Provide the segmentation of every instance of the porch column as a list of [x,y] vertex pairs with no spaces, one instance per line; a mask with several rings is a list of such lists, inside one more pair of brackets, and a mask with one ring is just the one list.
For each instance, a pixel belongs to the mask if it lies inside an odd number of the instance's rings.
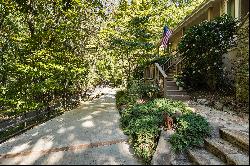
[[240,0],[235,0],[235,18],[238,18],[239,20],[240,16]]
[[207,20],[210,21],[213,19],[213,7],[209,7],[208,10],[208,16]]

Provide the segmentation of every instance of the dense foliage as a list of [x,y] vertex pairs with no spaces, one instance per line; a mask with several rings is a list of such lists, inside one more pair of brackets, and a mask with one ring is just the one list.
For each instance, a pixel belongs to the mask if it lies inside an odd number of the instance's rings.
[[209,135],[211,131],[211,129],[208,123],[204,118],[199,115],[192,112],[186,106],[183,102],[179,101],[175,101],[163,98],[159,98],[159,93],[151,84],[151,88],[149,88],[150,84],[146,84],[146,88],[142,82],[138,81],[134,81],[128,89],[122,90],[117,92],[116,97],[116,105],[120,112],[121,116],[121,126],[125,134],[127,134],[136,154],[141,158],[147,163],[150,162],[157,146],[161,127],[164,127],[163,114],[161,113],[165,112],[173,117],[176,112],[181,112],[182,115],[177,118],[175,123],[176,132],[172,136],[170,142],[172,146],[175,151],[180,151],[185,150],[190,147],[199,145],[203,142],[203,138]]
[[[159,43],[161,39],[164,25],[167,25],[171,30],[188,14],[204,0],[191,0],[187,1],[179,0],[171,1],[173,0],[133,0],[131,1],[121,0],[116,8],[113,8],[113,12],[108,15],[108,19],[101,28],[100,36],[101,44],[100,50],[105,52],[105,58],[108,60],[103,60],[103,64],[111,66],[99,72],[102,76],[105,79],[115,83],[122,83],[126,86],[130,79],[136,76],[132,74],[135,70],[139,70],[143,64],[157,56],[158,52]],[[137,79],[138,75],[136,75]]]
[[89,57],[94,56],[88,48],[93,41],[98,31],[98,17],[100,21],[102,17],[101,9],[102,5],[97,0],[92,2],[87,1],[69,0],[41,0],[37,1],[25,0],[18,0],[14,1],[1,1],[0,4],[0,65],[0,106],[1,115],[16,115],[23,112],[35,109],[40,109],[52,105],[56,101],[62,99],[66,100],[68,96],[80,92],[87,87],[89,83],[93,83],[89,74],[93,61]]
[[155,151],[157,144],[160,132],[161,127],[163,122],[162,112],[166,112],[172,115],[177,111],[180,111],[184,113],[191,112],[185,106],[182,102],[177,101],[173,101],[166,99],[156,99],[145,104],[136,104],[132,107],[129,108],[122,111],[121,116],[121,125],[123,129],[125,134],[129,135],[130,140],[132,144],[136,154],[140,157],[146,162],[150,162]]
[[190,147],[195,146],[199,146],[203,144],[203,138],[207,136],[211,133],[211,129],[212,129],[208,122],[205,119],[205,118],[200,115],[193,113],[187,113],[189,114],[185,114],[177,119],[177,129],[175,133],[171,136],[170,141],[174,150],[177,151],[181,151],[185,150]]
[[147,84],[140,80],[132,80],[134,81],[130,81],[128,88],[117,92],[116,95],[116,104],[119,109],[122,106],[129,107],[134,105],[139,100],[151,100],[157,97],[160,97],[160,92],[159,87],[156,86],[152,84]]
[[1,116],[9,116],[36,109],[43,109],[54,104],[58,101],[63,105],[66,105],[67,98],[74,94],[79,94],[90,87],[103,82],[110,82],[116,85],[127,85],[128,81],[133,75],[131,74],[135,69],[146,61],[156,56],[159,41],[162,36],[162,29],[165,24],[172,28],[198,5],[203,1],[163,0],[136,0],[128,1],[122,0],[115,2],[108,0],[94,0],[90,1],[84,0],[41,0],[37,1],[27,0],[0,1],[0,109]]
[[182,56],[185,58],[183,63],[184,65],[182,77],[183,75],[183,79],[186,84],[193,88],[204,86],[213,89],[219,88],[227,85],[229,81],[225,75],[224,75],[222,63],[222,55],[227,52],[227,48],[228,49],[235,45],[235,38],[237,25],[237,21],[231,17],[226,15],[216,18],[211,21],[204,21],[199,24],[188,29],[184,36],[182,37],[181,41],[178,46],[180,53],[184,53]]

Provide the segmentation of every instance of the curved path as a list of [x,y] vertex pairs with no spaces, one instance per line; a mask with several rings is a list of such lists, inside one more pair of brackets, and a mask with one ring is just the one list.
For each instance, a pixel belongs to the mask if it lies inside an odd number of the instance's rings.
[[102,88],[104,95],[99,98],[92,101],[84,102],[77,108],[42,124],[32,129],[1,144],[0,145],[0,164],[34,164],[38,165],[43,164],[59,164],[66,165],[70,164],[93,165],[137,165],[141,164],[132,154],[128,144],[127,143],[127,136],[123,134],[123,133],[119,127],[119,114],[115,106],[115,90],[110,88]]

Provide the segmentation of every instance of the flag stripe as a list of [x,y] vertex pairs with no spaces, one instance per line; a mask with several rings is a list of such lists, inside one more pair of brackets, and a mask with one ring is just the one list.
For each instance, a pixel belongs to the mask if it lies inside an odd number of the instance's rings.
[[172,34],[172,30],[170,30],[166,27],[164,27],[164,32],[163,37],[161,41],[161,45],[164,45],[162,46],[167,47],[168,42],[171,35]]

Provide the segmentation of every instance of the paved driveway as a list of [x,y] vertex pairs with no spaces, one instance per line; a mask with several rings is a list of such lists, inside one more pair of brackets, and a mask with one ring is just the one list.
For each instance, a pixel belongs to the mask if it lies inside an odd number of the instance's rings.
[[123,133],[119,127],[119,114],[115,107],[115,90],[110,88],[103,88],[102,91],[105,94],[99,98],[92,101],[84,102],[77,108],[31,129],[24,133],[11,139],[4,143],[0,144],[0,164],[64,164],[99,165],[133,165],[137,165],[142,164],[132,155],[132,151],[129,147],[127,141],[127,136],[123,134]]

